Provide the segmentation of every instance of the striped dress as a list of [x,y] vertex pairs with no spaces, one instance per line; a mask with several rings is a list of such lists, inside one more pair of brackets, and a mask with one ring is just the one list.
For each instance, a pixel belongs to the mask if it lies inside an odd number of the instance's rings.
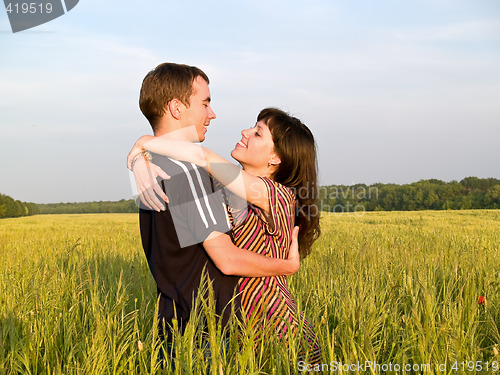
[[[274,181],[262,177],[268,190],[270,211],[269,217],[259,208],[251,204],[239,211],[230,210],[230,218],[233,225],[232,231],[235,245],[248,250],[271,257],[284,259],[288,257],[295,212],[295,197],[290,189]],[[319,363],[321,358],[321,350],[316,339],[312,327],[297,308],[296,304],[288,288],[286,276],[275,276],[273,277],[241,278],[238,285],[240,294],[242,310],[247,317],[257,324],[272,325],[276,330],[279,338],[287,339],[289,326],[294,332],[299,331],[299,324],[303,324],[302,331],[309,347],[299,351],[299,356],[304,354],[305,349],[309,351],[307,363]]]

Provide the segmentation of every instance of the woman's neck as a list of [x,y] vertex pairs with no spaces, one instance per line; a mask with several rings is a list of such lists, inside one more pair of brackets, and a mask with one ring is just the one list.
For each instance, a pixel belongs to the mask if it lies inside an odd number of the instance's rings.
[[253,168],[249,166],[242,165],[242,169],[246,172],[251,174],[255,176],[268,178],[271,179],[272,171],[268,168]]

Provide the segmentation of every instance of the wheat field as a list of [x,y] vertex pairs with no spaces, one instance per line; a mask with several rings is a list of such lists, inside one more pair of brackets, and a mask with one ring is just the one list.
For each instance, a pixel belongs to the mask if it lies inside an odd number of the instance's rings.
[[165,365],[161,366],[155,321],[156,287],[148,269],[141,245],[136,214],[42,215],[0,220],[0,374],[275,374],[320,373],[420,373],[433,374],[498,372],[500,359],[500,210],[478,210],[470,211],[376,212],[361,214],[323,214],[322,219],[322,234],[310,256],[302,262],[300,271],[289,279],[291,289],[300,308],[314,326],[323,350],[323,364],[314,366],[297,357],[298,338],[292,337],[288,344],[272,341],[267,333],[249,331],[234,320],[227,328],[231,337],[227,341],[210,309],[212,301],[198,300],[189,325],[183,336],[176,331],[174,345],[177,356],[173,364],[168,355]]

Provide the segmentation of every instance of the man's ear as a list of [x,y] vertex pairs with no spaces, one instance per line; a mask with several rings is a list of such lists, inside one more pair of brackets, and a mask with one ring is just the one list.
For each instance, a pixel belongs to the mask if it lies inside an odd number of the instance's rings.
[[171,116],[176,119],[179,120],[181,116],[181,108],[180,108],[182,104],[178,99],[172,99],[167,105],[167,106],[166,110],[170,112]]

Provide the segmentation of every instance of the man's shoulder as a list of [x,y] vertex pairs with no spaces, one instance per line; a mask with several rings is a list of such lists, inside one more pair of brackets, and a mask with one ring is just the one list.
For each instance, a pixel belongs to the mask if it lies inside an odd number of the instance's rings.
[[201,192],[205,189],[209,189],[212,190],[212,183],[209,174],[203,169],[191,163],[177,160],[163,156],[158,156],[154,155],[152,162],[159,167],[171,177],[167,180],[161,180],[160,184],[167,194],[173,194],[172,197],[177,196],[192,196],[195,191]]
[[153,154],[152,162],[160,167],[168,174],[173,178],[175,177],[182,181],[187,181],[191,178],[199,176],[200,179],[210,179],[210,175],[202,168],[192,163],[187,162],[178,160],[168,157],[161,155]]

